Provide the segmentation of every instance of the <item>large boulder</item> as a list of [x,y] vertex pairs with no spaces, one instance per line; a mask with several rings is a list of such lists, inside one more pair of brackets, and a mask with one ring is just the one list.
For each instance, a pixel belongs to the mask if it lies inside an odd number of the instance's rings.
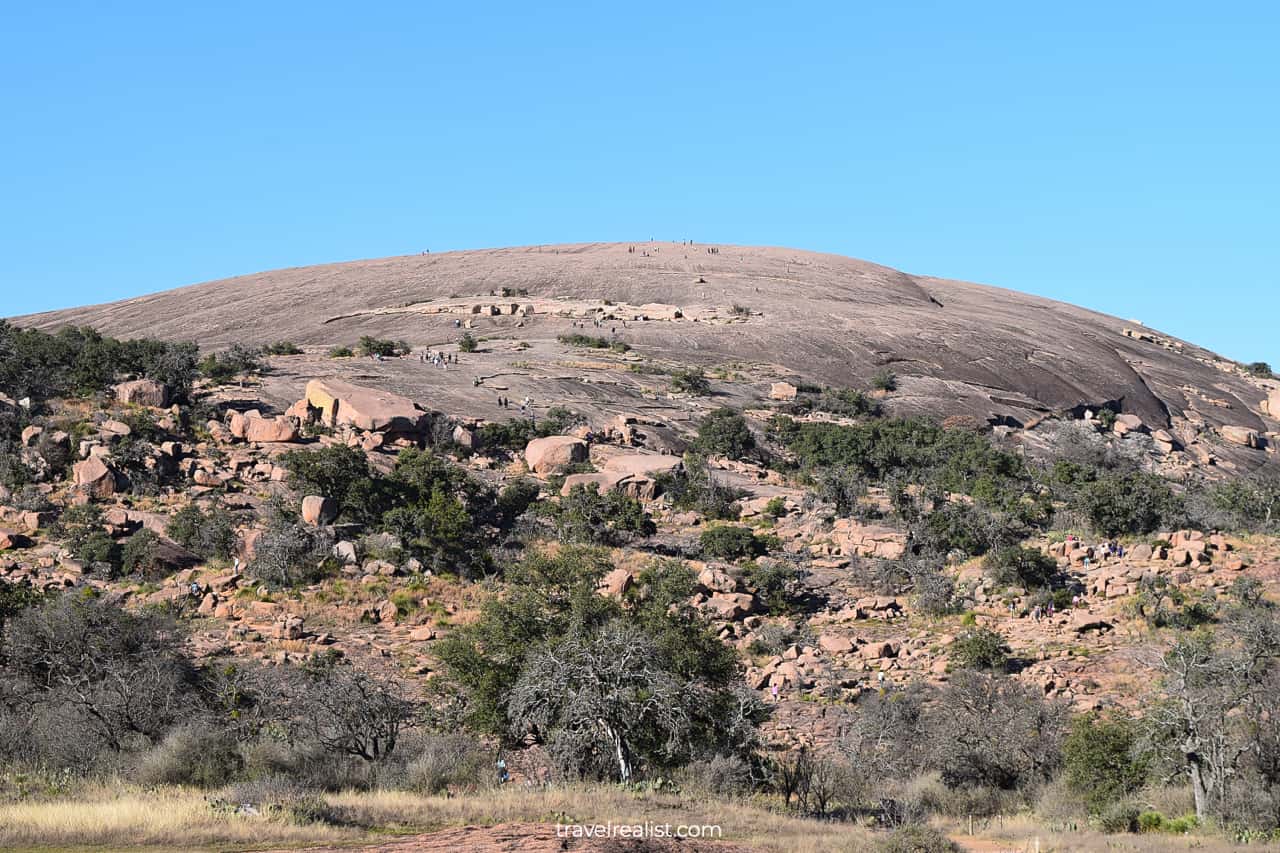
[[1280,388],[1270,390],[1268,397],[1263,402],[1261,407],[1263,412],[1270,415],[1273,419],[1280,420]]
[[302,498],[301,513],[303,521],[308,524],[316,526],[327,524],[333,521],[337,516],[339,508],[336,502],[328,497],[313,495],[309,495]]
[[534,439],[527,444],[525,451],[525,460],[530,470],[539,474],[551,474],[574,463],[587,461],[589,451],[587,443],[581,439],[570,436],[558,435]]
[[298,440],[300,436],[298,425],[294,419],[289,417],[266,418],[256,417],[245,418],[244,438],[249,442],[257,443],[293,442]]
[[1229,442],[1246,447],[1255,448],[1259,447],[1259,436],[1256,430],[1234,425],[1225,425],[1219,428],[1222,437]]
[[784,382],[776,382],[771,384],[769,396],[772,400],[787,401],[795,400],[798,392],[797,387],[790,383]]
[[399,433],[419,433],[425,430],[426,413],[408,398],[385,391],[355,385],[341,380],[326,378],[310,380],[306,386],[305,397],[308,407],[319,411],[321,421],[330,427],[349,426],[360,430]]
[[683,459],[679,456],[655,453],[637,452],[626,452],[611,456],[601,466],[601,470],[628,476],[652,476],[665,473],[675,473],[683,468]]
[[106,498],[115,493],[117,485],[117,477],[115,472],[102,456],[92,456],[73,465],[73,476],[76,487],[92,497],[99,498]]
[[140,379],[117,384],[114,389],[117,401],[123,403],[158,408],[162,408],[169,405],[170,397],[169,388],[163,383],[153,379]]

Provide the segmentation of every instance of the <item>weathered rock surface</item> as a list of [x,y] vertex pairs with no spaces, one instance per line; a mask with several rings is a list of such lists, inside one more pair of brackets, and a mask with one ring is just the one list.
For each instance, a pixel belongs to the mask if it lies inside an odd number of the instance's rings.
[[319,411],[321,422],[332,427],[348,425],[360,430],[405,433],[416,433],[423,430],[426,415],[412,400],[396,394],[335,379],[312,379],[306,385],[305,398],[308,405]]
[[588,446],[586,442],[576,437],[560,435],[534,439],[527,444],[525,451],[525,461],[530,470],[538,474],[551,474],[572,464],[586,461],[588,457]]
[[150,379],[140,379],[121,383],[115,386],[116,399],[123,403],[160,408],[169,405],[169,389],[164,383]]

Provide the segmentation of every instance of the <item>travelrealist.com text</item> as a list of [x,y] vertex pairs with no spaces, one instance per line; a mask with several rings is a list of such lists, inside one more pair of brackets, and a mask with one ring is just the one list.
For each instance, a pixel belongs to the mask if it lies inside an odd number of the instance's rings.
[[723,837],[720,825],[683,825],[640,823],[617,823],[610,822],[605,824],[556,824],[556,836],[562,838],[698,838],[717,839]]

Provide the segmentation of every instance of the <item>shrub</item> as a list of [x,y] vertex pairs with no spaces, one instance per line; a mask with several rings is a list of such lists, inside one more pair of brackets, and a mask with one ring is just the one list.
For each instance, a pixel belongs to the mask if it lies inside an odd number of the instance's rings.
[[335,501],[339,508],[339,515],[347,520],[368,524],[374,523],[389,504],[384,483],[371,471],[366,454],[360,450],[343,444],[337,444],[313,450],[292,450],[279,457],[278,463],[289,472],[289,485],[300,494],[325,496]]
[[988,577],[998,584],[1009,586],[1020,586],[1032,589],[1048,586],[1058,571],[1056,561],[1040,551],[1017,546],[1006,546],[987,554],[983,561],[983,568]]
[[849,417],[870,416],[878,415],[881,410],[879,403],[860,391],[852,389],[834,389],[828,388],[822,390],[820,394],[811,401],[812,408],[818,411]]
[[195,504],[191,504],[172,514],[166,525],[166,533],[170,539],[206,560],[218,559],[223,560],[229,559],[234,552],[238,541],[235,518],[231,513],[219,506],[211,506],[206,510]]
[[1144,472],[1110,473],[1106,471],[1081,487],[1077,493],[1074,502],[1075,508],[1082,513],[1094,530],[1106,536],[1117,536],[1125,534],[1145,534],[1164,528],[1176,527],[1185,515],[1182,502],[1163,478]]
[[756,589],[756,593],[768,613],[775,614],[784,613],[790,611],[790,596],[794,585],[798,578],[798,571],[793,567],[780,561],[772,560],[764,564],[752,562],[745,569],[745,578],[748,584]]
[[472,353],[476,352],[479,346],[477,339],[469,332],[465,332],[459,340],[458,345],[460,351],[466,353]]
[[371,356],[392,357],[410,352],[411,348],[406,342],[375,338],[366,334],[360,338],[356,348],[356,353],[366,357]]
[[701,369],[681,369],[672,373],[671,380],[671,387],[674,392],[693,394],[699,396],[707,396],[711,394],[711,386]]
[[246,573],[273,586],[286,588],[313,583],[331,574],[335,568],[331,555],[332,539],[324,530],[307,526],[292,516],[277,510],[255,544],[254,556],[246,568]]
[[1271,366],[1266,362],[1259,361],[1248,364],[1246,369],[1251,375],[1262,378],[1273,378],[1273,372]]
[[223,786],[232,781],[242,770],[243,764],[235,739],[225,730],[214,724],[194,723],[173,730],[166,735],[163,741],[145,754],[136,770],[137,781],[144,785],[176,785],[193,786],[207,789]]
[[786,499],[781,496],[775,496],[768,501],[764,509],[765,514],[775,519],[787,515]]
[[460,733],[448,734],[424,735],[416,752],[406,763],[403,773],[403,785],[409,789],[426,795],[437,795],[452,789],[474,789],[482,787],[494,778],[490,772],[492,765],[488,752],[474,736]]
[[887,836],[876,841],[874,847],[875,853],[958,853],[961,849],[958,845],[939,830],[927,824],[912,824],[895,827]]
[[561,499],[553,513],[560,541],[572,543],[610,545],[620,544],[636,536],[650,536],[655,530],[655,526],[639,501],[615,489],[601,495],[596,485],[579,484]]
[[710,557],[728,560],[735,560],[740,558],[761,556],[765,551],[764,543],[749,528],[733,525],[721,524],[708,527],[700,535],[700,545],[704,554]]
[[122,375],[144,376],[168,384],[178,398],[186,397],[197,371],[197,349],[195,344],[165,342],[153,339],[119,340],[102,335],[90,327],[66,327],[51,335],[34,329],[22,329],[0,320],[0,390],[16,399],[30,396],[34,402],[54,397],[80,396],[105,391]]
[[354,353],[351,347],[343,345],[339,345],[331,348],[328,352],[328,357],[333,358],[338,358],[353,357]]
[[949,660],[957,666],[969,669],[1003,670],[1007,665],[1009,652],[1007,644],[999,633],[985,628],[979,628],[964,632],[949,648]]
[[693,762],[685,768],[684,775],[689,784],[714,797],[727,799],[749,792],[751,785],[751,766],[740,757],[735,755],[717,755],[708,760]]
[[1164,824],[1165,820],[1163,815],[1157,811],[1144,811],[1139,814],[1137,818],[1137,828],[1139,832],[1147,833],[1160,831]]
[[1103,717],[1091,713],[1076,717],[1063,744],[1064,771],[1068,787],[1083,796],[1091,812],[1100,813],[1110,804],[1121,800],[1137,791],[1145,781],[1147,762],[1137,751],[1138,731],[1133,721],[1124,716]]
[[1097,822],[1100,829],[1107,833],[1118,833],[1135,832],[1138,828],[1138,821],[1141,810],[1137,805],[1129,802],[1119,802],[1108,805],[1097,817]]
[[283,340],[268,345],[263,348],[263,352],[268,355],[272,355],[281,356],[302,354],[303,350],[291,341]]
[[742,459],[756,449],[755,439],[742,415],[732,408],[719,408],[709,413],[700,421],[697,436],[693,443],[693,448],[699,453],[720,455],[732,459]]
[[159,544],[159,537],[149,529],[142,528],[128,538],[121,550],[121,564],[123,572],[128,575],[138,575],[150,579],[163,574],[163,564],[160,559]]
[[878,390],[889,392],[896,390],[897,386],[897,378],[895,373],[886,368],[878,371],[872,376],[871,382],[872,386]]
[[199,362],[200,373],[215,383],[224,383],[239,377],[261,373],[262,369],[258,351],[246,347],[240,344],[235,344],[224,351],[209,354]]

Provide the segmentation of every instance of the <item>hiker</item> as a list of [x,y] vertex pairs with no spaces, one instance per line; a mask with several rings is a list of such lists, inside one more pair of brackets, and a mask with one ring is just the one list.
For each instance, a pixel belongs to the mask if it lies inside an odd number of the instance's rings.
[[498,780],[499,784],[505,784],[510,779],[505,760],[501,757],[497,760],[496,764]]
[[779,692],[777,684],[773,684],[771,687],[771,693],[772,701],[776,704],[779,700]]
[[200,585],[196,581],[192,581],[190,585],[190,595],[194,598],[202,598],[202,591]]

